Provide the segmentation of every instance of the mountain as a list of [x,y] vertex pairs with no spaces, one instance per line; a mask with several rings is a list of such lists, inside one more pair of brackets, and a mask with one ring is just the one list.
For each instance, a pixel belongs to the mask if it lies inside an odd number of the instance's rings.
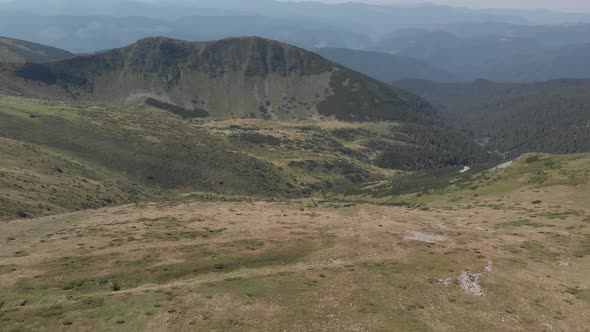
[[578,23],[578,20],[573,20],[569,23],[542,25],[521,25],[496,22],[490,22],[470,24],[452,24],[440,28],[445,31],[461,38],[468,38],[488,36],[492,36],[502,38],[523,38],[534,39],[546,47],[558,47],[567,46],[573,44],[581,44],[590,42],[590,24],[586,23]]
[[466,83],[439,83],[428,81],[412,80],[398,81],[396,84],[426,98],[453,120],[457,128],[468,132],[489,149],[499,151],[510,157],[514,157],[526,152],[571,153],[590,152],[590,80],[581,80],[567,79],[525,84],[499,83],[483,80]]
[[554,40],[570,31],[562,27],[535,27],[519,28],[514,31],[501,24],[489,24],[485,25],[460,25],[449,29],[454,32],[462,31],[460,35],[444,30],[432,30],[414,29],[397,31],[373,44],[372,49],[393,54],[421,59],[441,69],[454,74],[457,79],[467,81],[479,79],[486,79],[505,82],[526,82],[550,80],[564,78],[590,78],[590,70],[586,60],[590,54],[590,39],[584,39],[582,31],[590,32],[587,26],[583,25],[570,28],[575,37],[568,39],[579,43],[557,45]]
[[397,80],[412,78],[439,81],[451,81],[456,78],[450,73],[444,70],[431,65],[424,60],[403,56],[385,53],[350,49],[336,48],[320,48],[316,52],[326,58],[379,80],[386,82],[391,82]]
[[460,43],[460,38],[449,32],[441,30],[436,30],[416,29],[403,29],[397,30],[375,41],[370,48],[373,50],[394,54],[422,59],[435,59],[435,55],[441,49],[452,48]]
[[268,0],[258,0],[242,1],[238,0],[160,1],[109,0],[89,3],[72,0],[17,0],[2,4],[1,11],[11,13],[26,12],[44,15],[83,16],[91,15],[121,17],[140,16],[154,18],[176,19],[187,16],[204,15],[226,16],[239,15],[249,15],[291,19],[309,18],[341,28],[352,26],[363,32],[375,32],[406,27],[430,27],[454,23],[501,22],[526,24],[527,20],[513,14],[499,14],[476,10],[446,6],[424,4],[395,6],[358,3],[349,3],[329,4],[318,1],[306,1],[296,2]]
[[547,48],[541,51],[537,50],[531,50],[517,57],[508,58],[499,63],[495,66],[482,70],[476,77],[483,77],[498,81],[517,82],[526,82],[551,80],[563,78],[580,78],[578,79],[590,78],[590,67],[587,60],[590,55],[590,43],[568,45],[557,48]]
[[0,36],[0,62],[15,62],[38,61],[44,61],[68,58],[69,57],[73,56],[73,54],[67,51],[48,46],[21,40],[4,37]]
[[151,98],[179,111],[183,108],[186,117],[239,118],[260,118],[289,120],[331,118],[342,120],[359,120],[432,121],[437,115],[431,105],[421,98],[370,78],[325,59],[318,55],[293,46],[256,37],[233,38],[207,42],[189,42],[160,37],[143,39],[129,46],[96,54],[45,63],[28,63],[21,65],[3,65],[0,69],[0,91],[38,98],[55,98],[64,100],[95,103],[122,104]]
[[229,37],[254,35],[276,40],[310,49],[320,46],[345,47],[364,47],[364,35],[345,27],[337,27],[315,20],[299,18],[282,18],[243,14],[225,15],[207,15],[207,11],[175,19],[168,19],[137,16],[125,17],[92,15],[88,16],[43,16],[19,13],[8,13],[0,11],[0,34],[9,34],[13,37],[62,48],[77,53],[90,53],[125,46],[145,37],[161,35],[172,38],[190,40],[215,40]]

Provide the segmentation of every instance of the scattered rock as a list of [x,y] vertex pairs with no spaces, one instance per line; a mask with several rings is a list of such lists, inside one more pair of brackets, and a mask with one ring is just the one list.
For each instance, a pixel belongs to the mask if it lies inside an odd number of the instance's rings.
[[513,161],[508,161],[508,162],[501,164],[495,167],[493,170],[498,170],[505,169],[509,167],[513,164]]
[[438,284],[445,286],[445,287],[451,285],[453,281],[453,278],[445,278],[443,279],[439,279],[437,280]]
[[484,273],[488,273],[492,272],[492,263],[488,262],[481,273],[475,273],[467,271],[463,272],[458,278],[458,281],[461,288],[468,294],[479,296],[484,296],[484,291],[480,284],[480,280]]
[[19,302],[19,306],[25,306],[30,302],[26,299],[24,299]]
[[554,330],[554,329],[551,323],[547,321],[542,324],[546,329],[544,330],[551,332],[555,331]]
[[329,261],[329,263],[336,265],[341,265],[345,263],[344,260],[340,259],[334,259],[330,258]]
[[[471,272],[469,271],[465,271],[457,278],[457,282],[462,289],[468,294],[478,296],[484,296],[484,291],[480,284],[480,280],[484,274],[492,272],[492,263],[488,262],[486,266],[484,267],[482,272],[478,273]],[[442,285],[446,287],[452,285],[454,278],[444,278],[442,279],[437,279],[438,284]]]
[[350,233],[346,234],[339,234],[338,237],[343,238],[347,238],[351,239],[356,238],[368,238],[368,235],[361,233]]
[[483,290],[479,283],[482,273],[474,273],[465,271],[458,277],[458,281],[461,288],[467,293],[473,295],[479,296],[483,296],[484,294]]
[[447,241],[447,238],[443,236],[418,232],[409,232],[411,233],[404,238],[407,240],[411,240],[428,243],[434,243],[443,242]]
[[111,290],[115,292],[120,291],[121,289],[120,284],[119,286],[118,282],[114,281],[112,282],[111,283]]

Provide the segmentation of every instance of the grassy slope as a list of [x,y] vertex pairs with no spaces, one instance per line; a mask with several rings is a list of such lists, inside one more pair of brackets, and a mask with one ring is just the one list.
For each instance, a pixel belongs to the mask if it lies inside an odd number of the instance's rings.
[[586,154],[566,155],[526,154],[513,161],[505,168],[491,168],[483,165],[473,168],[465,173],[461,173],[462,168],[458,167],[426,172],[410,174],[393,180],[358,186],[346,186],[339,189],[340,193],[332,197],[347,200],[357,200],[378,203],[398,203],[403,202],[413,205],[453,206],[459,204],[484,205],[488,204],[499,205],[494,201],[503,202],[507,200],[524,204],[536,201],[556,201],[565,206],[581,207],[590,204],[590,170],[588,166],[590,155]]
[[[504,197],[505,191],[486,195],[501,205],[449,205],[431,210],[307,201],[293,201],[278,203],[202,203],[188,200],[174,204],[150,204],[94,210],[24,222],[17,221],[0,224],[0,232],[6,236],[6,245],[0,247],[0,304],[0,319],[5,327],[14,329],[141,330],[189,330],[193,329],[247,331],[306,330],[323,331],[376,330],[381,331],[478,330],[497,331],[542,330],[548,326],[558,330],[584,330],[590,308],[588,267],[590,256],[590,211],[585,204],[575,208],[563,206],[564,198],[554,194],[541,204],[515,202]],[[484,296],[473,295],[463,290],[457,278],[465,272],[482,273],[478,280]],[[426,243],[409,239],[414,231],[446,237],[446,242]],[[447,278],[451,281],[446,287],[439,281]]]
[[13,219],[19,217],[62,213],[82,209],[95,208],[109,205],[126,203],[144,198],[143,189],[134,185],[123,175],[90,162],[80,160],[62,151],[56,151],[44,147],[12,140],[0,138],[0,206],[0,219]]
[[64,104],[8,97],[1,97],[0,102],[0,133],[4,137],[63,151],[80,160],[84,160],[123,175],[128,181],[157,189],[181,189],[231,193],[240,193],[266,195],[288,195],[301,189],[288,183],[289,177],[268,162],[233,151],[225,144],[197,127],[168,114],[150,109],[122,109],[75,107]]
[[[220,121],[186,121],[166,111],[139,104],[121,108],[116,107],[72,105],[64,103],[4,96],[0,98],[0,137],[6,138],[28,144],[42,151],[66,155],[73,160],[90,168],[101,167],[120,176],[125,184],[145,187],[147,191],[160,190],[214,192],[228,194],[251,194],[263,197],[286,196],[305,196],[317,192],[328,192],[337,186],[382,180],[396,171],[375,166],[384,150],[392,146],[403,146],[414,152],[425,148],[405,131],[403,124],[391,122],[357,122],[319,121],[287,122],[239,119]],[[18,162],[31,172],[38,172],[39,162],[25,163],[29,156],[24,154],[5,157],[8,162]],[[25,192],[18,184],[19,179],[13,178],[5,185]],[[51,169],[59,166],[56,158],[47,160],[46,168]],[[111,182],[108,176],[98,176],[94,179],[103,183]],[[22,207],[13,209],[4,217],[13,217]],[[41,210],[29,208],[26,214],[35,215]],[[412,163],[408,156],[402,154],[400,158]],[[445,164],[447,156],[438,162]],[[112,201],[127,202],[127,198]],[[46,199],[41,199],[41,204],[47,203]],[[67,185],[61,189],[67,191]],[[431,152],[436,157],[438,152]]]
[[[4,174],[12,174],[16,171],[38,175],[37,179],[5,175],[2,191],[10,192],[17,197],[29,196],[30,204],[16,205],[13,199],[3,201],[2,218],[14,218],[20,209],[28,215],[36,216],[50,211],[45,207],[59,196],[70,203],[52,209],[53,213],[93,206],[102,202],[123,203],[133,198],[118,194],[112,199],[78,189],[83,178],[104,184],[111,183],[131,188],[138,187],[148,195],[159,190],[188,192],[201,191],[231,194],[251,194],[263,197],[290,196],[304,196],[316,191],[326,192],[338,185],[380,180],[394,171],[372,167],[371,162],[379,153],[379,147],[367,148],[370,137],[378,137],[388,144],[395,144],[393,132],[396,125],[391,123],[300,122],[295,123],[254,120],[237,120],[201,122],[188,122],[166,112],[142,106],[135,106],[124,109],[116,108],[76,106],[61,103],[11,97],[0,97],[0,136],[8,139],[1,159]],[[22,182],[41,182],[45,178],[58,186],[30,192],[31,184],[24,186]],[[71,165],[64,165],[63,159],[78,166],[77,172],[67,172]],[[84,195],[92,196],[92,203],[87,203]],[[350,133],[362,133],[350,138]],[[33,205],[31,201],[37,201],[40,206]],[[60,167],[64,173],[55,172]]]
[[45,61],[63,59],[73,56],[73,54],[67,51],[48,46],[20,40],[4,37],[0,37],[0,61],[5,62]]
[[[92,121],[92,126],[108,126],[111,138],[117,138],[119,126],[147,137],[153,148],[158,148],[162,126],[174,124],[186,144],[189,132],[196,130],[216,146],[234,149],[269,162],[297,184],[329,179],[349,194],[269,203],[251,203],[251,196],[231,197],[245,202],[200,202],[189,196],[177,196],[176,201],[105,208],[23,221],[0,222],[3,245],[0,250],[0,322],[9,329],[148,330],[191,330],[195,328],[244,331],[275,330],[488,330],[497,331],[520,330],[583,330],[590,311],[589,267],[590,251],[589,155],[523,157],[504,169],[475,169],[462,173],[456,168],[413,174],[391,184],[379,177],[397,173],[374,168],[358,155],[376,153],[363,147],[368,136],[391,141],[392,123],[364,124],[329,122],[319,124],[248,121],[221,121],[191,124],[151,110],[100,110],[100,119],[89,109],[32,101],[22,110],[23,100],[4,98],[3,118],[45,122],[59,114],[66,138],[73,123]],[[101,179],[131,178],[128,173],[107,171],[91,161],[68,160],[69,153],[4,139],[10,157],[0,162],[0,170],[38,170],[34,183],[74,179],[83,184],[82,176]],[[354,186],[339,167],[332,171],[313,163],[291,164],[310,160],[320,164],[344,159],[380,181]],[[471,295],[462,289],[458,278],[464,272],[483,273],[478,281],[484,296]],[[446,237],[445,242],[425,243],[407,238],[414,231]],[[394,204],[406,201],[414,208],[356,205],[361,202]],[[39,124],[27,133],[21,139],[39,136]],[[451,278],[447,287],[438,280]],[[62,174],[49,165],[62,167]],[[482,272],[490,262],[490,272]]]

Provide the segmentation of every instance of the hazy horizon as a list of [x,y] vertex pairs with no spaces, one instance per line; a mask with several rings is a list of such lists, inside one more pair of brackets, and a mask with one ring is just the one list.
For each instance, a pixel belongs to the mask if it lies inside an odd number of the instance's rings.
[[[351,2],[373,4],[390,5],[417,5],[424,4],[445,5],[457,7],[464,7],[478,9],[510,9],[533,10],[549,10],[574,13],[590,13],[590,1],[580,0],[562,0],[558,1],[550,0],[274,0],[280,2],[320,2],[333,4],[340,3],[349,3]],[[169,3],[173,2],[180,3],[190,3],[194,4],[205,3],[213,3],[209,0],[128,0],[131,1],[149,3]],[[22,0],[0,0],[0,3],[17,3]],[[45,2],[55,4],[63,0],[48,0]],[[78,3],[84,2],[88,3],[97,2],[94,0],[80,0]],[[212,2],[215,3],[221,3],[226,2],[223,0]]]
[[281,0],[279,1],[300,2],[313,2],[338,3],[357,2],[371,4],[411,5],[424,4],[434,4],[461,7],[466,7],[478,9],[511,9],[534,10],[549,10],[567,12],[582,12],[586,13],[590,12],[590,1],[578,0],[562,0],[558,1],[550,0],[430,0],[428,1],[422,0],[332,0]]

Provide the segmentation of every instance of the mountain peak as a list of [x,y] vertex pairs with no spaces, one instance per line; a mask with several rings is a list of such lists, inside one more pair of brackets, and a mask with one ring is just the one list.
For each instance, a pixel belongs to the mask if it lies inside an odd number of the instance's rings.
[[[435,112],[427,102],[409,93],[399,90],[332,62],[316,54],[294,46],[258,37],[241,37],[202,42],[192,42],[161,37],[143,38],[127,47],[96,54],[43,64],[26,64],[16,69],[15,74],[22,80],[12,84],[21,84],[16,89],[36,97],[56,96],[90,102],[122,104],[148,98],[188,110],[182,114],[207,114],[216,118],[233,118],[238,117],[293,120],[320,119],[363,120],[404,120],[416,121],[434,116]],[[43,84],[42,88],[30,86],[32,80]]]

